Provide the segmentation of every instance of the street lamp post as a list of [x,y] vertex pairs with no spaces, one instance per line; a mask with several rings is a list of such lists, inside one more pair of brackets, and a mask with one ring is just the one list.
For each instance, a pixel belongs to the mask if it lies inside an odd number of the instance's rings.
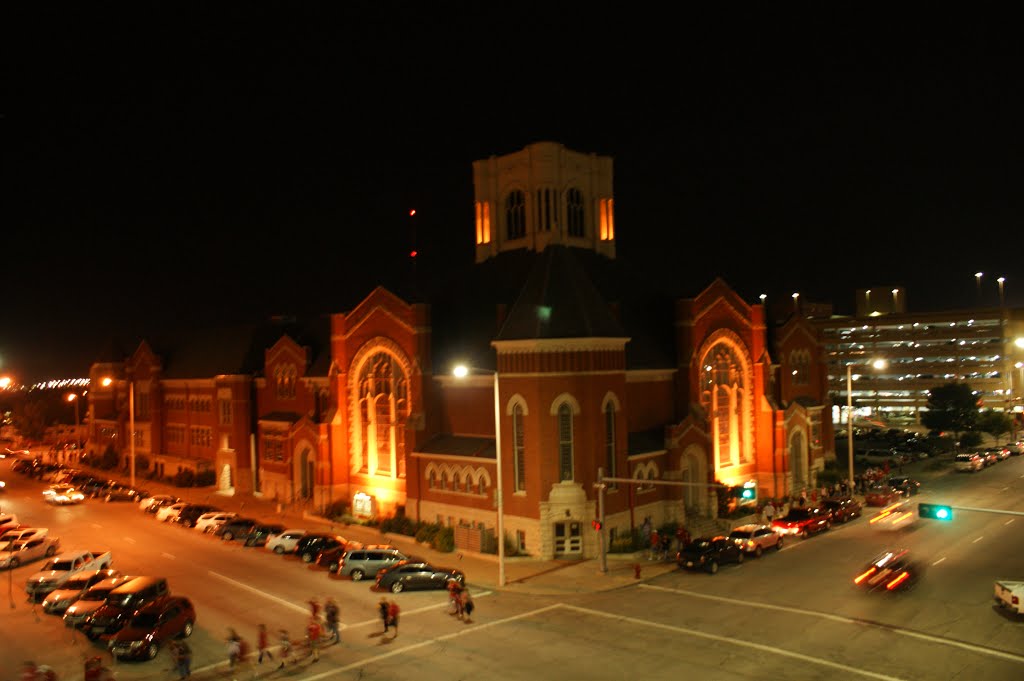
[[[497,370],[475,369],[479,371],[493,373],[493,399],[496,455],[496,507],[497,517],[496,521],[498,565],[498,586],[502,587],[506,585],[505,570],[505,549],[503,495],[503,462],[501,442],[500,395],[499,375]],[[455,377],[462,378],[468,375],[470,368],[460,364],[454,369]]]
[[[854,482],[854,461],[853,438],[852,385],[852,370],[853,364],[852,362],[847,365],[847,421],[848,467],[849,485],[852,492]],[[885,361],[880,359],[872,362],[870,365],[877,369],[885,368]]]
[[999,290],[999,294],[1000,308],[1004,307],[1005,302],[1004,297],[1004,291],[1005,277],[999,277],[997,280]]
[[76,463],[79,456],[79,445],[80,441],[79,428],[80,424],[78,400],[78,393],[69,393],[66,398],[68,402],[74,403],[75,421],[75,428],[74,432],[75,442],[74,455],[76,459]]
[[979,271],[974,274],[976,281],[976,286],[978,303],[980,304],[981,298],[981,279],[984,273]]

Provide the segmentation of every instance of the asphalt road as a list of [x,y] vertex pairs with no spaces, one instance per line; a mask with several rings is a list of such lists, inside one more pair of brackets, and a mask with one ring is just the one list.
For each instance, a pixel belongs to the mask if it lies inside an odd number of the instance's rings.
[[[25,522],[50,527],[65,548],[107,546],[114,552],[114,567],[126,573],[166,575],[174,592],[192,598],[200,615],[192,638],[195,678],[251,678],[258,673],[273,678],[360,680],[543,679],[818,679],[997,680],[1024,678],[1024,622],[1012,620],[992,607],[992,582],[998,578],[1020,578],[1024,573],[1020,550],[1024,517],[972,512],[958,513],[954,522],[918,521],[911,530],[883,533],[862,518],[804,541],[789,539],[782,551],[723,568],[716,576],[678,571],[627,588],[572,597],[475,591],[478,610],[471,624],[447,616],[443,592],[408,592],[392,596],[403,606],[399,636],[382,637],[370,583],[339,580],[297,561],[158,522],[131,503],[90,503],[57,509],[41,502],[42,484],[12,473],[0,462],[0,475],[10,486],[1,503]],[[104,650],[26,602],[22,585],[39,563],[8,571],[9,597],[0,622],[0,679],[14,679],[22,659],[53,665],[62,680],[82,678],[82,657]],[[273,673],[268,664],[229,674],[224,671],[226,629],[233,627],[254,644],[257,622],[300,633],[308,612],[307,599],[331,594],[340,602],[344,643],[325,650],[321,662]],[[1024,457],[1015,457],[976,474],[948,474],[929,481],[918,500],[1024,511]],[[922,556],[929,569],[917,589],[901,594],[862,593],[851,582],[863,564],[883,548],[900,545]],[[174,679],[165,650],[154,661],[116,665],[118,680]]]

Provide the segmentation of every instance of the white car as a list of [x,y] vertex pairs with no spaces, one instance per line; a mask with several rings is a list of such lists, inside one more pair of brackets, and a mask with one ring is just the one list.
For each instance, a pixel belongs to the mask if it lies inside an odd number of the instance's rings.
[[43,491],[44,500],[51,503],[60,505],[82,503],[85,499],[85,495],[72,485],[63,483],[58,483]]
[[197,519],[194,529],[203,533],[212,533],[216,531],[220,525],[238,515],[233,512],[216,511],[203,514]]
[[289,529],[279,534],[271,535],[268,539],[265,548],[277,554],[289,553],[293,552],[298,542],[307,532],[307,530],[301,529]]
[[140,510],[145,511],[149,510],[152,504],[164,501],[177,499],[173,495],[163,494],[156,494],[142,499],[139,503]]
[[156,514],[156,519],[162,522],[172,522],[177,518],[179,513],[188,504],[184,502],[180,502],[159,509]]
[[19,528],[20,526],[16,515],[0,513],[0,531],[4,531]]
[[0,552],[8,550],[12,543],[37,536],[41,537],[48,535],[48,528],[19,528],[5,531],[0,534]]

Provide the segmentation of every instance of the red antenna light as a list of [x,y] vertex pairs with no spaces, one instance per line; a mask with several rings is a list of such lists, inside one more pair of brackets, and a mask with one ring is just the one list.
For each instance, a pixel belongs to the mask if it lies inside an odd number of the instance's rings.
[[418,254],[418,251],[414,250],[413,249],[410,253],[410,257],[412,258],[416,258]]
[[415,209],[411,209],[409,212],[409,216],[412,217],[416,215],[416,211]]

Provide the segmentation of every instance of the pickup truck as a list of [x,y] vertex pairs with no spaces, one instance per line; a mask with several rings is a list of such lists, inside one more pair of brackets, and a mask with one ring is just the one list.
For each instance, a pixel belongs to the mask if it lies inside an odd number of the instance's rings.
[[996,580],[994,586],[994,597],[997,605],[1019,615],[1024,614],[1024,581]]
[[51,559],[43,566],[42,570],[30,576],[26,582],[25,590],[31,599],[38,599],[44,597],[52,591],[60,587],[72,576],[86,570],[97,570],[110,568],[112,561],[111,551],[107,550],[76,550],[59,554]]
[[58,550],[60,543],[58,538],[44,534],[45,535],[33,536],[11,542],[7,548],[0,553],[0,568],[12,569],[41,558],[53,556]]

